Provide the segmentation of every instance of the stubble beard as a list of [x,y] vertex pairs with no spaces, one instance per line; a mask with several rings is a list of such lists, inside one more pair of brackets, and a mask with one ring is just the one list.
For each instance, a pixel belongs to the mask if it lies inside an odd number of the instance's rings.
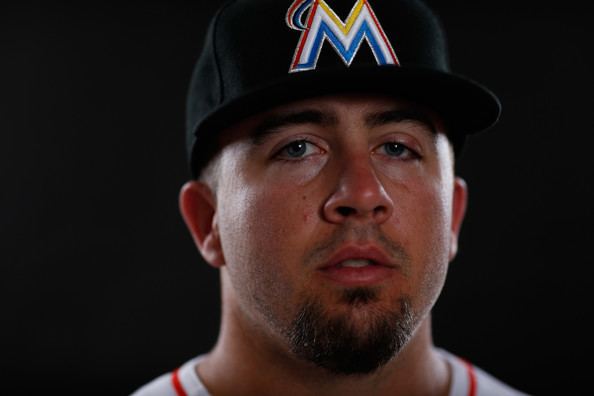
[[[255,277],[266,276],[259,287],[269,293],[250,293],[253,299],[266,319],[284,339],[293,355],[301,360],[306,361],[337,375],[361,375],[370,374],[381,368],[401,351],[413,334],[418,321],[412,307],[411,296],[401,295],[397,300],[387,301],[385,296],[381,296],[381,288],[371,287],[356,287],[342,290],[333,304],[328,305],[317,295],[301,295],[301,298],[291,298],[295,291],[287,289],[287,283],[273,273],[259,272]],[[317,244],[304,259],[303,268],[314,268],[348,240],[376,241],[399,265],[397,270],[407,277],[411,266],[411,259],[402,245],[385,237],[378,228],[359,227],[340,229],[329,238]],[[279,313],[272,301],[301,301],[288,317]]]
[[[305,360],[338,375],[363,375],[373,373],[391,360],[404,347],[414,331],[414,322],[410,299],[402,296],[397,302],[398,308],[391,311],[377,307],[378,296],[376,289],[363,287],[344,290],[341,297],[341,302],[351,314],[331,315],[327,313],[318,299],[308,298],[301,306],[297,314],[285,334],[288,339],[291,350],[298,358]],[[360,316],[354,319],[353,314]]]

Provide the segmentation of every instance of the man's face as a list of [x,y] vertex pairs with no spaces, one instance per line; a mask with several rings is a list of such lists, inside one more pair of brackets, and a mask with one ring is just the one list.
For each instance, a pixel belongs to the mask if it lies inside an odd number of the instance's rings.
[[386,97],[345,95],[319,98],[293,103],[253,117],[227,131],[228,138],[220,157],[214,221],[221,247],[223,279],[239,319],[297,356],[339,373],[360,373],[373,371],[397,353],[431,309],[443,285],[448,263],[455,254],[457,233],[464,213],[465,193],[462,181],[454,178],[451,150],[439,119],[429,112],[412,105]]

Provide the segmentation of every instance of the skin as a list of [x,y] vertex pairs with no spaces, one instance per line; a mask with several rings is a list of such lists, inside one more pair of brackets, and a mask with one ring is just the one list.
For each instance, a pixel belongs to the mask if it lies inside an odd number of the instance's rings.
[[[449,385],[449,368],[434,350],[431,334],[430,312],[444,284],[448,265],[456,254],[458,236],[466,208],[467,190],[464,181],[454,175],[452,151],[441,120],[437,115],[406,102],[380,96],[343,95],[311,99],[279,107],[241,122],[223,133],[225,137],[215,170],[216,189],[213,182],[190,181],[181,189],[180,202],[182,215],[203,257],[221,272],[223,309],[220,336],[215,347],[196,369],[212,395],[250,394],[343,395],[359,394],[447,395]],[[305,299],[312,298],[321,303],[328,316],[347,317],[355,330],[365,335],[371,318],[379,312],[398,310],[397,300],[404,296],[410,297],[412,305],[415,330],[405,347],[384,366],[371,374],[348,376],[334,374],[294,355],[284,333]],[[389,277],[373,285],[379,297],[375,301],[357,306],[345,304],[340,298],[346,286],[327,279],[319,269],[336,250],[346,245],[366,246],[371,244],[391,253],[390,246],[398,246],[406,255],[393,258],[399,265]],[[280,116],[312,110],[323,118],[278,126],[254,143],[254,133]],[[427,121],[369,118],[391,110],[422,110]],[[310,141],[301,146],[294,141]]]

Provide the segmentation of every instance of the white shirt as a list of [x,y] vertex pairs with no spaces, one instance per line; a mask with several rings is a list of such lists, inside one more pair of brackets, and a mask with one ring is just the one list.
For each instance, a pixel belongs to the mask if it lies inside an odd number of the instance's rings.
[[[503,383],[481,369],[442,349],[437,350],[450,366],[452,375],[449,396],[521,396],[525,394],[514,389]],[[211,396],[197,374],[195,367],[205,356],[201,355],[183,364],[179,369],[161,376],[134,392],[131,396]]]

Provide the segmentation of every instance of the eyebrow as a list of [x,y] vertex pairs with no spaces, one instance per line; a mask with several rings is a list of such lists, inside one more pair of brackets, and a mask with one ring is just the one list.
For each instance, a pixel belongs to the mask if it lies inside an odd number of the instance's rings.
[[334,125],[338,123],[338,119],[335,114],[331,113],[322,112],[318,110],[309,109],[307,110],[299,111],[282,114],[278,114],[268,117],[255,128],[252,134],[252,138],[253,144],[258,145],[263,143],[265,137],[274,133],[285,127],[297,125],[311,124],[320,125]]
[[[261,145],[264,141],[266,137],[280,131],[284,127],[299,125],[310,124],[325,126],[336,125],[339,121],[337,115],[331,112],[324,112],[313,109],[304,110],[273,115],[268,117],[255,127],[252,133],[252,143],[255,145]],[[393,109],[370,114],[365,117],[365,124],[369,127],[375,127],[393,123],[398,123],[411,121],[425,125],[435,136],[436,130],[432,120],[425,112],[412,109]]]
[[397,123],[410,121],[422,124],[430,130],[432,134],[437,134],[434,122],[427,113],[419,110],[411,109],[395,109],[376,113],[368,115],[365,120],[366,125],[370,127],[375,127],[393,123]]

